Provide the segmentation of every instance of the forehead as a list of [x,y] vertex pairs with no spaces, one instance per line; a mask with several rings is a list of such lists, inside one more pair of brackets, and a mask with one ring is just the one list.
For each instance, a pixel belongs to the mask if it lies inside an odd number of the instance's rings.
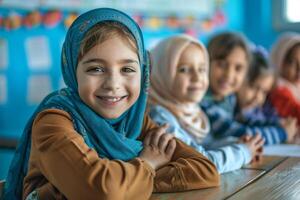
[[292,54],[293,58],[297,58],[300,59],[300,44],[296,46],[295,49],[294,48]]
[[109,38],[100,43],[96,45],[89,51],[83,56],[86,57],[95,57],[93,56],[104,58],[109,58],[113,59],[124,58],[138,59],[138,55],[136,51],[132,49],[128,42],[121,37],[117,36],[116,36]]
[[242,61],[247,62],[247,56],[245,50],[243,48],[238,46],[238,47],[233,48],[229,53],[227,57],[228,60],[228,58],[231,59],[238,60]]
[[193,60],[197,59],[196,60],[202,61],[204,62],[206,58],[205,57],[204,52],[201,46],[197,45],[198,44],[191,43],[183,50],[180,56],[180,59],[181,61],[184,60],[186,61]]
[[260,86],[260,88],[264,88],[265,90],[269,90],[272,86],[275,79],[273,75],[271,74],[263,74],[265,75],[260,75],[254,82],[253,84],[256,85]]

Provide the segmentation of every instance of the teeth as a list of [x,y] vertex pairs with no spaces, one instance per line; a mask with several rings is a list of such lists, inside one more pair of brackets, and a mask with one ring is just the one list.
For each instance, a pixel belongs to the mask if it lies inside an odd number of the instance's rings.
[[100,97],[103,99],[110,102],[116,102],[121,100],[121,97],[116,98],[118,97]]

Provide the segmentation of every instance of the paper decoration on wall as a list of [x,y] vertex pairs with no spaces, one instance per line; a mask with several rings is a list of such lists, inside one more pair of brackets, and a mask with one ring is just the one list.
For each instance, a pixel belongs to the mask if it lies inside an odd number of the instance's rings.
[[152,17],[151,17],[145,20],[145,26],[146,26],[152,29],[158,29],[163,25],[163,21],[159,18],[154,16]]
[[28,64],[29,68],[33,70],[43,70],[48,69],[51,65],[50,54],[50,50],[48,40],[48,38],[44,36],[38,36],[36,37],[30,37],[26,39],[25,44],[25,48],[27,56]]
[[7,100],[7,84],[6,77],[4,75],[0,75],[0,104],[6,104]]
[[[160,31],[160,29],[170,29],[181,32],[185,32],[193,35],[213,31],[226,23],[226,16],[223,11],[223,6],[226,0],[189,0],[188,3],[184,0],[176,0],[176,2],[168,0],[123,0],[117,1],[75,0],[27,0],[25,5],[23,2],[25,0],[0,0],[0,6],[5,4],[7,8],[15,9],[13,8],[25,9],[18,17],[16,15],[10,16],[3,16],[3,20],[5,23],[6,30],[14,30],[22,25],[28,27],[32,27],[37,26],[42,18],[42,23],[49,29],[61,24],[68,28],[77,16],[77,12],[79,13],[85,10],[92,9],[98,7],[110,7],[122,10],[126,12],[133,17],[138,24],[143,28],[152,29],[152,31]],[[26,10],[32,10],[33,11],[26,15]],[[21,18],[22,24],[20,24],[20,18]]]
[[173,16],[169,16],[166,20],[166,25],[170,28],[179,28],[181,22],[180,21],[176,15],[171,15]]
[[7,68],[8,64],[8,49],[7,40],[2,38],[0,38],[0,69],[4,69]]
[[23,20],[23,24],[28,28],[35,27],[41,24],[42,18],[42,16],[40,12],[38,11],[33,11],[29,13],[28,13]]
[[2,18],[4,17],[0,15],[0,28],[2,26],[4,18]]
[[52,89],[51,86],[50,77],[47,75],[33,75],[29,77],[28,82],[28,87],[27,92],[28,90],[27,96],[27,100],[28,104],[33,105],[40,103],[43,98],[50,93]]
[[45,26],[51,28],[51,27],[55,27],[62,19],[62,15],[61,11],[55,10],[51,11],[50,11],[46,13],[43,17],[43,22]]
[[15,30],[21,27],[22,23],[22,19],[21,15],[20,15],[16,12],[10,12],[8,16],[7,17],[3,19],[3,26],[4,26],[6,30]]
[[71,26],[71,25],[75,20],[78,16],[78,14],[76,13],[71,13],[65,18],[64,23],[65,27],[68,28]]

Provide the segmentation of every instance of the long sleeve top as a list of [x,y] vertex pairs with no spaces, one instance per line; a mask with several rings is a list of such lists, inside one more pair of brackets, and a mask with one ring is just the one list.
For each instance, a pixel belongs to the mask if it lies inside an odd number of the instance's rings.
[[218,148],[210,150],[206,150],[201,144],[196,142],[192,135],[190,134],[180,126],[180,124],[174,115],[170,111],[163,107],[158,105],[150,107],[149,115],[156,123],[160,124],[169,123],[169,131],[177,138],[181,140],[192,147],[212,161],[216,166],[219,173],[223,173],[238,169],[242,167],[243,165],[248,164],[251,160],[251,154],[248,148],[245,144],[233,144]]
[[223,138],[229,136],[234,136],[239,137],[245,134],[254,135],[257,133],[261,134],[265,141],[265,145],[281,143],[286,141],[287,137],[285,130],[281,127],[279,123],[259,122],[258,121],[245,123],[241,123],[235,119],[234,111],[236,104],[236,99],[235,95],[231,95],[227,97],[220,101],[214,100],[210,93],[208,93],[201,102],[201,106],[208,116],[211,123],[212,132],[216,139],[219,138]]
[[297,100],[293,95],[291,91],[290,91],[288,87],[277,87],[271,92],[270,96],[270,100],[272,104],[276,109],[279,115],[283,117],[288,117],[290,116],[296,118],[298,126],[300,126],[300,101],[297,101]]
[[[79,199],[148,199],[153,191],[164,192],[179,191],[211,187],[219,185],[219,176],[215,167],[208,159],[191,148],[179,141],[175,141],[177,146],[170,162],[155,172],[143,159],[135,158],[127,162],[116,160],[111,160],[104,158],[100,158],[95,150],[88,147],[80,134],[75,131],[73,125],[71,116],[65,111],[54,109],[48,109],[38,114],[32,126],[32,139],[31,150],[28,173],[24,180],[23,193],[23,199],[34,190],[38,193],[39,199],[70,199],[74,200]],[[157,126],[147,117],[145,117],[143,128],[140,139],[142,139],[147,132]]]

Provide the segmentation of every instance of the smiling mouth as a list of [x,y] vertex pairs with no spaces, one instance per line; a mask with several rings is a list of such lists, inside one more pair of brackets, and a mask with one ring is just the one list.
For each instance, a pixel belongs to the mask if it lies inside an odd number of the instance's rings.
[[200,87],[189,87],[188,90],[189,91],[193,92],[198,91],[204,90],[204,88]]
[[102,103],[109,105],[114,105],[121,101],[127,97],[128,97],[128,95],[124,95],[124,96],[117,97],[109,96],[98,96],[96,97],[102,101],[100,102],[104,102]]

